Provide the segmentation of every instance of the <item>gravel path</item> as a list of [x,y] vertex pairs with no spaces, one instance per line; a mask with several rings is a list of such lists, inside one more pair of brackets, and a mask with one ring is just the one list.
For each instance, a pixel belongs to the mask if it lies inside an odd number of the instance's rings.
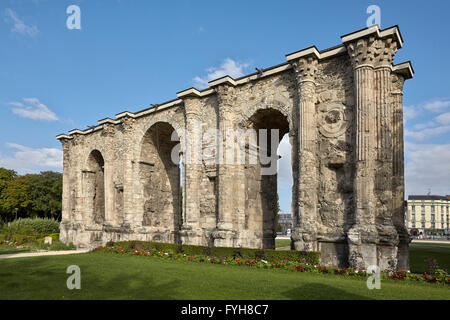
[[0,255],[0,259],[17,258],[29,257],[46,256],[61,255],[76,254],[89,252],[90,250],[86,249],[82,249],[80,250],[74,250],[54,251],[48,251],[36,252],[22,253],[6,254]]

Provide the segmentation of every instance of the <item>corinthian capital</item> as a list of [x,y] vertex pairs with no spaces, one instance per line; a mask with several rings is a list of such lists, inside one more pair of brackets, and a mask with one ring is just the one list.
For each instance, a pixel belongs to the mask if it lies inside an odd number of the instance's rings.
[[353,67],[356,68],[365,65],[373,66],[375,57],[375,50],[376,52],[375,43],[375,37],[369,36],[370,37],[362,38],[358,39],[353,42],[351,42],[346,45],[349,56],[350,56]]
[[384,66],[388,67],[392,66],[394,56],[398,48],[398,43],[391,37],[383,39],[377,39],[374,44],[375,54],[375,66],[380,67]]
[[309,57],[303,57],[295,61],[291,62],[292,65],[294,69],[297,79],[299,83],[303,81],[310,81],[314,82],[317,71],[318,61],[316,57],[312,56],[307,56]]
[[227,114],[231,112],[233,108],[233,102],[235,98],[235,91],[234,87],[228,84],[223,84],[219,85],[215,88],[217,95],[219,106],[219,114],[224,115],[222,114]]

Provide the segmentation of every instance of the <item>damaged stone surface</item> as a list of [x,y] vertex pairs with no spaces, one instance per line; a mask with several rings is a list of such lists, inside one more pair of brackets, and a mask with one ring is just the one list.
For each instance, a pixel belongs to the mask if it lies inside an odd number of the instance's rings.
[[[189,89],[178,93],[178,99],[136,113],[124,112],[111,119],[100,120],[98,125],[85,131],[73,130],[67,135],[57,136],[63,146],[64,157],[63,180],[63,214],[60,237],[63,242],[89,248],[104,244],[109,241],[138,240],[217,246],[260,248],[274,248],[276,231],[277,175],[261,175],[262,165],[247,162],[236,164],[210,162],[216,155],[215,144],[226,146],[230,139],[238,139],[227,135],[229,129],[279,129],[279,140],[287,133],[292,147],[291,161],[293,174],[292,207],[293,224],[292,245],[295,250],[321,250],[323,264],[361,268],[377,265],[384,269],[407,268],[409,235],[404,225],[403,201],[404,197],[403,122],[402,90],[405,79],[412,78],[412,66],[408,63],[393,65],[393,56],[403,41],[397,27],[381,30],[375,26],[342,37],[343,45],[321,51],[312,47],[288,55],[285,63],[239,79],[225,77],[210,82],[210,87],[204,90]],[[186,151],[193,147],[193,136],[203,137],[201,162],[185,158],[197,156]],[[259,150],[261,141],[248,139],[245,146],[247,156]],[[211,127],[222,133],[219,139],[204,138]],[[174,152],[182,159],[181,165],[172,161]]]

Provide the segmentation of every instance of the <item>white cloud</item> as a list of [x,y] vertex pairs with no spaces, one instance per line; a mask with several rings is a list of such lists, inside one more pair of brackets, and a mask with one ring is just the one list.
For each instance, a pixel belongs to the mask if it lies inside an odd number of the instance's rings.
[[414,129],[419,130],[436,126],[436,124],[432,121],[430,121],[426,123],[420,123],[413,126]]
[[419,107],[411,106],[404,106],[404,114],[405,122],[408,120],[412,119],[416,117],[421,113]]
[[450,100],[444,99],[439,100],[435,100],[416,106],[405,107],[405,136],[417,140],[423,140],[450,132],[450,112],[443,113],[435,117],[434,120],[415,124],[412,131],[406,125],[408,120],[420,116],[425,119],[427,114],[434,113],[439,113],[445,111],[446,108],[450,107]]
[[59,120],[55,113],[52,112],[47,106],[42,103],[36,98],[24,98],[23,101],[25,103],[18,102],[14,102],[8,103],[13,106],[12,112],[22,117],[31,119],[36,120],[55,121]]
[[443,100],[435,100],[424,104],[423,108],[429,111],[438,113],[450,107],[450,100],[445,99]]
[[7,143],[6,146],[15,150],[12,157],[2,157],[0,154],[0,167],[4,167],[8,169],[12,169],[20,173],[20,174],[38,172],[44,169],[53,169],[60,170],[62,167],[63,152],[59,149],[53,148],[36,148],[36,149],[13,143]]
[[219,67],[212,67],[207,69],[208,74],[204,77],[195,76],[194,80],[194,85],[200,88],[204,88],[208,87],[208,82],[215,79],[228,75],[234,78],[240,77],[244,75],[244,70],[249,67],[249,64],[237,62],[227,57]]
[[448,113],[444,113],[436,117],[436,121],[444,125],[450,125],[450,112],[446,112]]
[[18,16],[12,9],[8,8],[4,10],[6,17],[5,21],[9,23],[10,21],[13,25],[11,32],[14,32],[27,35],[32,37],[36,35],[38,33],[38,29],[36,26],[32,25],[28,25],[21,19]]
[[421,144],[405,143],[405,154],[407,158],[405,169],[405,183],[406,195],[417,194],[426,194],[429,188],[433,194],[443,195],[450,194],[450,144]]
[[450,125],[446,126],[440,126],[432,128],[428,128],[418,131],[414,131],[406,129],[405,132],[405,136],[417,140],[424,140],[432,137],[441,135],[450,132]]

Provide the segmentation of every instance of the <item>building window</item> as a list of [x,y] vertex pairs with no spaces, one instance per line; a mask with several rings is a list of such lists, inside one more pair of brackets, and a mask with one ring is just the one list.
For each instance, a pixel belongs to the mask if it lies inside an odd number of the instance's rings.
[[425,206],[423,205],[421,205],[421,213],[424,214],[425,212]]
[[431,214],[431,221],[434,222],[435,222],[435,214]]
[[431,212],[432,214],[435,213],[435,206],[433,205],[431,205]]
[[449,214],[449,207],[447,204],[446,209],[446,213]]
[[415,228],[415,221],[413,219],[412,224],[412,228]]
[[425,223],[423,220],[421,223],[421,227],[424,228],[425,228]]
[[433,221],[431,224],[431,229],[435,229],[435,224]]
[[411,209],[412,207],[412,213],[415,214],[415,205],[412,205]]

